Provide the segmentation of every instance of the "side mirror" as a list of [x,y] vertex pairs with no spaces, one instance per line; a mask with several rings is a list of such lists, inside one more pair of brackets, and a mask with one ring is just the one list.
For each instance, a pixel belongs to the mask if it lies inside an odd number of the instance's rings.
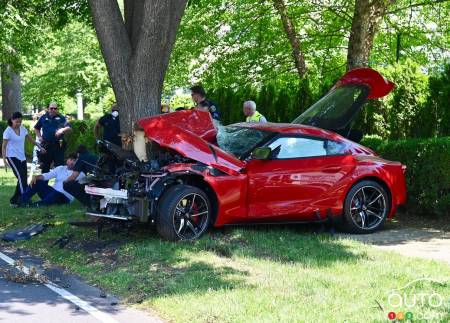
[[267,147],[258,147],[260,148],[255,148],[252,153],[251,156],[253,159],[261,160],[265,160],[269,159],[270,156],[272,151],[271,148]]

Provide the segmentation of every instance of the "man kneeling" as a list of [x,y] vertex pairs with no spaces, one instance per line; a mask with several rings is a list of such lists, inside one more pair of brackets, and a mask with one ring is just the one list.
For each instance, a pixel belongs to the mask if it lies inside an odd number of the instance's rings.
[[[60,166],[56,167],[47,173],[33,177],[30,184],[21,196],[21,205],[24,206],[35,206],[33,207],[46,206],[56,204],[66,204],[71,202],[75,199],[73,196],[64,190],[63,185],[64,181],[72,175],[73,169],[77,159],[77,155],[69,155],[65,166]],[[31,200],[35,193],[41,198],[41,200],[31,204]],[[55,182],[53,186],[48,186],[48,180],[55,178]],[[76,181],[86,176],[82,172],[77,176]]]

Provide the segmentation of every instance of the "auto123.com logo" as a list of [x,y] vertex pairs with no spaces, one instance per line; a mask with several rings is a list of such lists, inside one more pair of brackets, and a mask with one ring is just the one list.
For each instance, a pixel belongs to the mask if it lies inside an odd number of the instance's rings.
[[[430,278],[420,278],[410,282],[402,287],[390,291],[388,295],[388,304],[389,308],[388,319],[392,321],[415,322],[424,322],[435,321],[440,322],[445,319],[445,312],[438,309],[444,309],[450,305],[450,299],[447,299],[437,291],[438,287],[448,287],[450,278],[443,281]],[[430,311],[424,312],[423,309],[429,309]]]

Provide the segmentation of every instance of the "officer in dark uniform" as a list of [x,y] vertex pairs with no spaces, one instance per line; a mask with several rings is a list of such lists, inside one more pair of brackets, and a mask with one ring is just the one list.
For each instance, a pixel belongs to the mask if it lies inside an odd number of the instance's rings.
[[96,139],[99,139],[99,129],[103,126],[103,139],[115,144],[121,147],[122,143],[120,135],[120,126],[119,113],[119,109],[117,104],[113,104],[111,107],[111,113],[106,114],[99,119],[94,128],[94,135]]
[[[206,98],[206,93],[203,87],[201,86],[194,86],[190,88],[191,92],[191,96],[196,105],[195,108],[200,108],[201,110],[201,107],[207,106],[212,118],[220,121],[220,112],[218,107],[216,103]],[[202,106],[200,106],[200,103],[202,103]]]
[[71,130],[70,126],[65,117],[58,113],[58,108],[56,103],[53,102],[49,104],[47,113],[40,117],[34,128],[35,134],[40,141],[43,148],[45,148],[45,153],[40,152],[41,170],[42,173],[46,173],[50,171],[50,167],[53,161],[54,167],[64,165],[64,153],[66,144],[64,140],[64,134]]

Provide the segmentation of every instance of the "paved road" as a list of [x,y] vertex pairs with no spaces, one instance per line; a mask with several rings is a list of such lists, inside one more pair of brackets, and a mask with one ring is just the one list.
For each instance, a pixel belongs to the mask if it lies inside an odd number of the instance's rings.
[[[55,283],[56,287],[62,288],[68,298],[76,298],[88,304],[86,308],[90,310],[90,314],[77,305],[51,290],[45,284],[37,283],[18,283],[6,278],[4,272],[0,274],[0,322],[41,323],[70,323],[127,322],[137,322],[162,322],[160,319],[138,310],[127,308],[119,304],[119,300],[113,296],[105,295],[98,289],[81,282],[77,277],[69,275],[58,269],[38,269]],[[11,250],[1,247],[0,252],[5,255],[15,260],[22,259],[28,267],[33,266],[41,266],[42,262],[37,258],[31,257],[19,251]],[[14,274],[19,272],[0,258],[0,268]]]

